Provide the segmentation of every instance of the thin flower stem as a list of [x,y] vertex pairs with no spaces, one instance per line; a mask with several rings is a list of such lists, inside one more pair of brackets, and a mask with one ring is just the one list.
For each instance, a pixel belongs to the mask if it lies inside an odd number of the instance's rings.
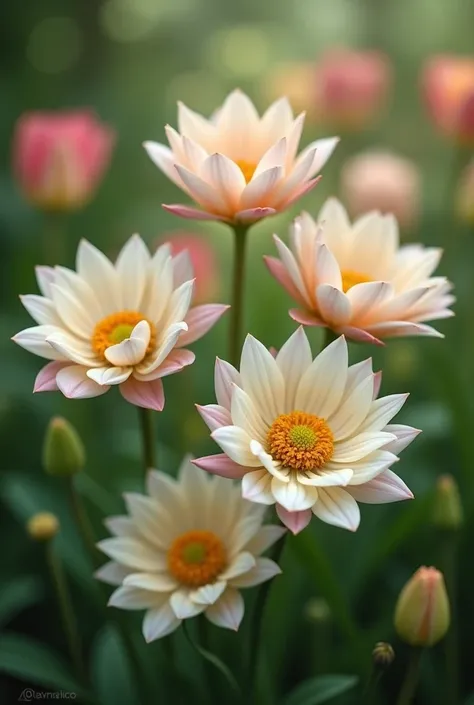
[[67,479],[67,489],[76,525],[84,545],[90,556],[94,568],[99,567],[102,563],[100,554],[97,548],[93,530],[83,504],[82,499],[75,486],[73,476]]
[[444,575],[451,609],[451,623],[445,639],[446,679],[446,705],[457,705],[458,701],[459,682],[458,665],[458,628],[456,614],[456,586],[457,582],[456,569],[457,537],[457,532],[453,531],[446,531],[441,539],[440,546],[440,566]]
[[419,679],[421,659],[423,651],[418,647],[412,647],[408,666],[396,705],[411,705],[415,694]]
[[229,347],[229,352],[230,362],[236,367],[240,357],[243,313],[243,305],[245,285],[245,258],[248,226],[240,225],[233,225],[235,247],[233,269],[232,294],[230,316]]
[[42,252],[45,263],[50,266],[54,266],[64,262],[66,246],[66,234],[65,221],[66,217],[64,213],[48,212],[44,214],[44,220]]
[[143,451],[143,460],[145,471],[156,466],[156,459],[154,433],[154,428],[152,411],[148,409],[137,407],[139,413],[142,437]]
[[364,691],[363,696],[363,702],[367,705],[371,705],[375,700],[377,694],[378,686],[382,676],[383,671],[379,668],[372,666],[367,681]]
[[[249,652],[249,661],[247,681],[248,690],[247,701],[258,703],[258,673],[260,662],[264,620],[267,603],[272,585],[272,581],[266,581],[259,589],[254,608],[253,618],[250,625]],[[287,533],[275,544],[271,557],[273,561],[279,564],[286,543]]]
[[49,541],[46,546],[46,558],[57,597],[62,623],[70,654],[78,679],[84,684],[86,684],[86,674],[82,654],[81,643],[73,606],[67,582],[60,559],[57,555],[52,541]]

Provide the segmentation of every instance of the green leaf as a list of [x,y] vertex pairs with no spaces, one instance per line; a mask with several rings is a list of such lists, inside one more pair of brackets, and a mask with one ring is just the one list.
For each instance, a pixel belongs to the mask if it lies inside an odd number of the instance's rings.
[[189,632],[188,626],[184,621],[183,623],[184,632],[189,642],[202,658],[214,666],[218,670],[219,670],[226,680],[229,686],[235,694],[241,695],[240,688],[230,668],[218,657],[213,653],[200,646],[191,636]]
[[58,655],[45,644],[21,635],[10,633],[0,634],[0,670],[18,678],[29,684],[35,684],[78,694],[84,692],[69,671],[67,666]]
[[12,580],[0,586],[0,625],[2,626],[13,619],[19,613],[41,599],[43,594],[41,581],[36,576],[24,576]]
[[98,634],[93,645],[91,660],[91,678],[99,699],[100,705],[135,705],[139,700],[136,687],[134,683],[132,667],[122,640],[115,626],[108,623]]
[[284,701],[284,705],[318,705],[326,702],[344,693],[352,688],[357,684],[358,680],[357,676],[339,675],[323,675],[305,681],[294,689]]

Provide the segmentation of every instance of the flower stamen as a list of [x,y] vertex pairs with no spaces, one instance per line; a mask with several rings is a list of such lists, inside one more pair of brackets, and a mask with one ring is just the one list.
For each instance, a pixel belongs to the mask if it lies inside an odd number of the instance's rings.
[[101,359],[106,360],[105,353],[108,347],[118,344],[129,338],[135,326],[141,321],[146,320],[150,328],[151,334],[149,343],[146,352],[147,355],[154,349],[156,333],[154,325],[144,316],[140,312],[125,310],[110,315],[100,321],[96,326],[93,333],[91,342],[94,350]]
[[342,280],[342,288],[345,293],[350,289],[357,284],[363,283],[367,283],[372,281],[372,279],[366,275],[360,272],[353,270],[344,270],[341,272]]
[[294,470],[308,471],[322,468],[331,457],[334,449],[334,442],[333,435],[325,420],[314,415],[299,411],[294,411],[288,414],[280,415],[273,423],[269,430],[267,437],[267,451],[273,459],[281,462],[284,467]]
[[180,583],[192,587],[199,587],[215,582],[227,565],[227,559],[225,547],[220,538],[210,531],[193,530],[185,533],[175,539],[168,551],[167,558],[169,571]]
[[244,176],[246,182],[249,183],[253,176],[256,169],[257,164],[244,160],[237,160],[236,163],[242,172]]

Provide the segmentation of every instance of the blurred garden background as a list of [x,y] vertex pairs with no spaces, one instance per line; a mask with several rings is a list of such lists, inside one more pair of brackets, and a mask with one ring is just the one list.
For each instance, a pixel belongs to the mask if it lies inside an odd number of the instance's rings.
[[[474,178],[469,197],[460,195],[460,179],[474,151],[474,117],[470,145],[456,142],[436,128],[422,91],[422,71],[428,58],[441,54],[474,54],[474,4],[459,0],[320,0],[218,2],[214,0],[25,0],[2,7],[0,142],[3,156],[0,175],[1,287],[0,338],[0,420],[1,456],[0,489],[2,556],[0,569],[0,689],[4,704],[16,703],[24,687],[73,691],[56,605],[41,547],[28,537],[24,522],[38,510],[57,513],[62,526],[57,541],[70,586],[96,688],[104,705],[138,703],[128,657],[103,613],[104,593],[90,580],[91,566],[75,530],[63,484],[42,471],[41,450],[47,423],[58,414],[73,422],[87,446],[87,467],[77,480],[98,539],[106,536],[101,517],[122,512],[121,492],[142,487],[143,473],[137,411],[114,390],[100,398],[73,402],[58,393],[33,395],[32,387],[42,361],[11,343],[10,336],[32,324],[17,295],[37,292],[33,266],[40,264],[73,266],[78,241],[84,236],[113,258],[131,234],[138,231],[150,246],[190,232],[203,236],[216,254],[208,276],[212,301],[228,303],[232,247],[231,231],[224,225],[184,221],[164,211],[160,204],[181,202],[181,193],[150,161],[141,144],[146,139],[164,142],[164,124],[176,125],[177,100],[208,116],[235,86],[246,91],[261,110],[285,92],[292,99],[295,111],[308,110],[302,146],[320,136],[341,135],[341,142],[325,168],[320,185],[292,209],[251,229],[244,327],[267,345],[281,346],[296,325],[287,315],[291,300],[265,269],[262,254],[275,254],[272,232],[287,239],[288,225],[301,208],[315,216],[328,195],[348,196],[342,175],[349,159],[367,150],[386,150],[408,160],[412,190],[400,199],[416,201],[401,231],[404,242],[421,242],[446,249],[438,272],[455,282],[456,317],[436,325],[447,337],[393,340],[382,350],[351,344],[351,361],[374,355],[376,369],[383,367],[383,393],[410,392],[411,396],[396,421],[423,429],[423,433],[403,455],[397,471],[416,495],[414,502],[362,507],[362,524],[355,535],[315,521],[307,530],[315,540],[310,544],[292,536],[283,558],[283,575],[275,581],[265,622],[266,662],[261,677],[268,686],[268,705],[276,704],[301,678],[324,673],[356,674],[362,684],[370,669],[372,648],[378,640],[391,642],[397,659],[381,681],[377,703],[392,703],[406,664],[407,651],[394,635],[393,612],[399,589],[420,565],[443,567],[443,538],[432,520],[436,478],[449,472],[459,482],[465,520],[457,536],[457,587],[453,608],[458,624],[459,705],[473,704],[472,631],[474,623],[472,541],[474,527],[473,284],[474,243],[465,203],[474,202]],[[117,132],[110,166],[93,199],[81,210],[51,219],[27,203],[14,177],[11,156],[15,122],[25,111],[90,108]],[[154,415],[160,469],[174,473],[185,451],[201,456],[216,450],[193,404],[213,403],[214,356],[227,357],[226,317],[193,347],[197,357],[195,365],[165,380],[166,412]],[[383,95],[369,120],[321,115],[316,64],[333,49],[378,50],[386,67]],[[416,704],[447,705],[444,642],[424,657],[421,685]],[[174,636],[182,678],[193,688],[193,674],[202,667],[180,633]],[[210,644],[239,671],[236,635],[212,629]],[[141,659],[153,665],[163,659],[161,644],[142,644],[135,616],[129,614]],[[180,702],[163,685],[156,679],[156,702]],[[197,692],[181,690],[182,702],[207,702]],[[36,677],[28,672],[27,663],[37,660],[37,643],[43,644]],[[366,702],[352,691],[333,702]],[[309,333],[316,354],[322,338],[314,328]],[[251,615],[245,614],[242,645]]]

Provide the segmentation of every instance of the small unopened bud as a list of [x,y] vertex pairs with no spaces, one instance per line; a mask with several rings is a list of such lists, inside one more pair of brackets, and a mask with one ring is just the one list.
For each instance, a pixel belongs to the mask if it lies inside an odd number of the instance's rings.
[[393,647],[389,643],[385,642],[377,642],[372,652],[372,658],[374,666],[379,669],[384,670],[389,667],[392,663],[395,657],[395,653]]
[[59,531],[59,522],[57,517],[53,514],[49,512],[40,512],[31,517],[27,523],[27,532],[33,540],[40,542],[51,540]]
[[328,622],[331,618],[331,611],[329,605],[324,599],[315,597],[310,599],[306,604],[305,609],[305,614],[308,620],[318,623]]
[[395,613],[395,627],[399,637],[410,645],[427,647],[432,646],[442,639],[448,630],[450,623],[450,608],[443,575],[440,571],[432,567],[421,567],[415,573],[402,590],[399,596]]
[[70,476],[82,470],[85,463],[85,452],[83,444],[77,432],[71,424],[63,418],[59,417],[55,417],[51,421],[48,427],[45,438],[43,448],[43,465],[46,472],[55,476]]
[[433,515],[433,522],[438,528],[446,530],[455,530],[459,528],[463,521],[463,513],[459,491],[456,481],[451,475],[442,475],[437,479]]

